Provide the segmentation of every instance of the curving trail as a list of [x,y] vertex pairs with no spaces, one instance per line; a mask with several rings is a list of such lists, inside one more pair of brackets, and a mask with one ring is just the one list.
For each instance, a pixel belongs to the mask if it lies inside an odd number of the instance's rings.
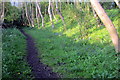
[[22,30],[19,30],[26,36],[27,46],[27,61],[30,66],[32,69],[32,73],[35,78],[35,79],[40,78],[59,78],[59,77],[56,73],[52,72],[52,68],[51,70],[47,65],[44,65],[41,61],[40,63],[40,59],[38,57],[38,53],[36,48],[35,45],[33,38]]

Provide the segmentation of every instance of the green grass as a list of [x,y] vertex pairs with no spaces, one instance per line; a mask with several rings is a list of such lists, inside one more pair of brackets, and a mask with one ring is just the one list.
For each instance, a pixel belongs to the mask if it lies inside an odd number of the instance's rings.
[[[31,35],[35,39],[37,48],[38,48],[40,54],[39,55],[39,56],[42,60],[42,62],[52,67],[54,71],[54,72],[58,72],[62,77],[67,78],[76,78],[74,77],[81,78],[115,78],[119,77],[118,74],[119,67],[118,64],[118,56],[115,56],[116,53],[111,40],[108,32],[105,27],[106,26],[101,25],[99,28],[97,25],[96,20],[91,13],[89,16],[84,17],[85,21],[82,21],[82,19],[80,19],[81,21],[81,25],[78,24],[78,21],[71,17],[69,17],[73,15],[76,13],[73,14],[67,10],[62,14],[67,15],[66,17],[65,15],[65,20],[67,25],[67,29],[65,32],[63,29],[62,21],[60,20],[57,22],[55,22],[55,29],[51,29],[51,27],[50,22],[46,23],[46,28],[42,29],[32,28],[34,29],[25,29],[25,31]],[[112,12],[115,11],[115,14],[113,14],[118,16],[115,16],[113,17],[116,19],[112,19],[112,20],[114,24],[118,31],[118,27],[117,20],[119,20],[118,15],[119,12],[116,8],[116,10],[112,10]],[[111,14],[111,10],[107,12]],[[87,20],[89,20],[89,22],[84,22]],[[67,13],[71,13],[72,14],[67,14]]]
[[2,79],[2,30],[0,28],[0,79]]
[[27,63],[25,59],[26,59],[26,42],[25,38],[19,30],[15,28],[10,28],[12,29],[2,29],[3,34],[2,37],[3,35],[2,42],[2,50],[3,48],[2,57],[2,78],[5,79],[13,78],[26,79],[31,78],[32,80],[31,71],[31,70]]
[[[42,58],[43,63],[47,64],[52,67],[53,67],[54,71],[59,73],[65,76],[62,77],[79,77],[90,78],[95,77],[104,78],[108,78],[117,77],[117,73],[118,67],[117,62],[117,58],[115,55],[114,47],[112,45],[100,42],[99,44],[98,40],[97,40],[92,43],[91,41],[87,40],[86,39],[77,41],[77,42],[72,39],[67,37],[64,35],[60,36],[54,35],[55,34],[47,30],[39,30],[35,29],[37,30],[29,30],[28,33],[32,35],[35,38],[37,47],[38,47],[39,51],[40,52],[39,57]],[[37,35],[38,34],[40,35]]]

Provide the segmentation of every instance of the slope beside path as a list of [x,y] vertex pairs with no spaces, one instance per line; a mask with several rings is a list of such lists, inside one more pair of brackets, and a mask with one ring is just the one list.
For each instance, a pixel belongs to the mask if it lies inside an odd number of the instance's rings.
[[58,74],[57,74],[51,71],[53,70],[50,68],[46,65],[44,65],[41,61],[40,63],[40,59],[38,57],[38,53],[36,48],[35,45],[33,38],[22,30],[19,30],[26,36],[27,46],[27,61],[30,66],[32,70],[33,76],[36,78],[58,78],[59,77]]

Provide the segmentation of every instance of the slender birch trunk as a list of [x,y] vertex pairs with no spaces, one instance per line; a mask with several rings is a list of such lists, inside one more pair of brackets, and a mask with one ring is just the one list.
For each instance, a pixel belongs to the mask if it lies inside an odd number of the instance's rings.
[[65,31],[66,29],[66,24],[65,26],[64,16],[63,18],[62,14],[58,8],[58,1],[56,0],[56,9],[57,13],[61,16],[60,17],[62,20],[64,27]]
[[27,12],[25,12],[27,20],[30,26],[31,26],[30,18],[28,14],[27,3],[26,1],[25,6],[25,11]]
[[119,53],[120,53],[120,41],[118,40],[120,40],[118,36],[117,32],[112,22],[109,18],[104,10],[98,1],[99,0],[90,0],[91,4],[92,4],[94,9],[100,18],[102,22],[103,22],[107,29],[111,37],[111,39],[115,48],[116,52]]
[[39,20],[38,9],[36,5],[36,16],[38,27],[40,27],[39,22]]
[[30,3],[29,11],[29,15],[30,19],[29,17],[31,24],[31,26],[34,27],[33,18],[33,14],[32,7],[32,3]]
[[22,1],[21,5],[22,9],[22,16],[23,22],[22,20],[23,24],[21,25],[27,25],[25,19],[25,12],[24,3]]
[[31,15],[31,19],[32,27],[34,27],[34,12],[33,3],[31,3],[31,10],[32,14]]
[[44,27],[44,18],[41,11],[41,6],[39,6],[39,5],[36,1],[36,5],[38,9],[40,15],[42,19],[42,27]]
[[49,14],[50,19],[52,26],[53,29],[54,27],[54,23],[52,19],[51,6],[51,0],[49,0],[48,12]]
[[51,3],[52,13],[55,20],[57,21],[57,17],[56,19],[54,12],[54,7],[52,1]]
[[67,4],[69,5],[70,0],[67,0]]

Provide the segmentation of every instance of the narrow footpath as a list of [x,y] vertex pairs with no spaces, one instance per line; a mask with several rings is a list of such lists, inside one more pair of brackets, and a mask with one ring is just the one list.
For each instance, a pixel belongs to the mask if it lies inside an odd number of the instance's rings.
[[36,48],[35,45],[33,38],[22,30],[19,30],[26,36],[27,46],[27,61],[30,66],[32,70],[32,73],[35,78],[35,79],[40,78],[59,78],[58,74],[51,71],[53,70],[50,68],[46,65],[44,65],[41,61],[40,63],[40,59],[38,57],[38,53]]

